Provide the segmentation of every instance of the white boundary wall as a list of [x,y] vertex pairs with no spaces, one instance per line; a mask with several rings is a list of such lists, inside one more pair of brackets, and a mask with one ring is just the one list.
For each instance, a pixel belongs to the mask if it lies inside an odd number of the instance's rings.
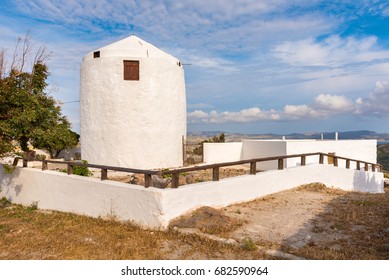
[[[335,155],[368,162],[372,163],[376,163],[377,153],[377,140],[284,140],[242,140],[242,142],[222,143],[204,143],[204,162],[208,164],[267,157],[319,152],[326,153],[335,153]],[[277,160],[257,163],[257,170],[272,170],[278,168],[278,162],[277,164]],[[285,159],[284,167],[300,166],[300,158]],[[311,156],[306,158],[307,164],[318,163],[318,157]],[[343,167],[347,166],[345,160],[339,160],[339,166]],[[356,168],[356,162],[351,162],[350,168]],[[240,148],[242,154],[238,154]],[[362,164],[360,168],[365,168]]]
[[204,162],[209,164],[214,163],[220,163],[232,161],[237,161],[241,160],[242,156],[242,152],[243,142],[228,142],[226,143],[203,143],[203,150]]
[[[287,140],[287,154],[290,155],[295,154],[316,152],[331,153],[335,153],[335,155],[364,161],[372,163],[376,163],[377,155],[377,140],[341,140],[337,141],[333,140],[316,141],[294,140]],[[287,159],[287,166],[290,167],[295,166],[300,164],[300,158]],[[307,164],[317,162],[317,159],[311,157],[307,157]],[[340,167],[346,167],[346,161],[340,159],[338,163]],[[356,169],[356,162],[351,162],[350,167]],[[360,168],[365,168],[362,164]]]
[[[242,159],[248,159],[269,157],[278,156],[282,156],[287,154],[286,143],[285,141],[273,140],[243,140]],[[272,170],[278,168],[278,160],[272,161],[260,162],[256,164],[257,170]]]
[[0,197],[5,197],[15,203],[27,205],[37,201],[39,209],[49,209],[86,215],[94,217],[105,217],[114,216],[121,220],[130,220],[146,228],[166,228],[171,220],[187,212],[203,206],[222,207],[230,204],[252,200],[265,195],[292,188],[304,184],[315,182],[321,182],[329,187],[333,186],[346,190],[376,193],[383,193],[383,173],[375,172],[367,172],[317,164],[280,170],[276,170],[258,173],[257,175],[245,175],[213,182],[205,182],[182,186],[177,189],[165,189],[149,188],[112,181],[101,181],[95,178],[89,178],[52,171],[43,171],[32,168],[17,168],[12,175],[5,174],[0,167]]

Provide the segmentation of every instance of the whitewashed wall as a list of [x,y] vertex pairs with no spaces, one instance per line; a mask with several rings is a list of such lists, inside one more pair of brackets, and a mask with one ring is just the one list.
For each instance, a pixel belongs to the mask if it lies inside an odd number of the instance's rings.
[[[284,141],[272,140],[243,140],[242,159],[248,159],[269,157],[276,156],[286,155],[286,145]],[[268,170],[277,169],[278,165],[278,161],[269,161],[265,162],[261,162],[256,164],[257,170]]]
[[[80,89],[80,118],[81,146],[82,158],[90,163],[125,167],[146,169],[183,166],[183,159],[182,136],[186,137],[186,102],[184,72],[179,60],[135,36],[131,36],[122,40],[97,50],[101,52],[99,58],[93,58],[93,51],[86,55],[81,66]],[[139,60],[139,81],[123,80],[123,60]]]
[[[335,153],[335,155],[369,162],[372,163],[377,163],[377,140],[337,140],[339,141],[331,140],[318,141],[310,140],[287,140],[286,143],[287,154],[295,154],[316,152],[331,153]],[[295,166],[300,164],[300,159],[296,158],[297,159],[287,159],[287,167]],[[307,163],[317,163],[317,158],[316,160],[312,157],[307,157]],[[339,160],[338,164],[342,167],[346,167],[346,162],[343,160]],[[356,168],[356,163],[351,161],[350,168]],[[364,166],[360,165],[362,169]]]
[[233,142],[229,143],[203,143],[203,153],[204,159],[203,161],[209,164],[226,162],[237,161],[241,160],[242,152],[242,142]]
[[[224,145],[224,143],[208,143],[204,144],[204,162],[209,163],[234,161],[244,159],[262,158],[267,157],[319,152],[328,153],[335,153],[335,155],[372,163],[376,163],[377,155],[377,140],[323,140],[325,141],[317,140],[244,140],[241,142],[227,143],[230,145]],[[268,170],[277,169],[278,165],[277,160],[257,163],[257,170]],[[300,165],[300,158],[291,158],[284,161],[284,167],[291,167]],[[318,163],[319,159],[311,156],[306,159],[306,164],[314,163]],[[339,167],[346,167],[346,160],[338,160]],[[241,156],[238,155],[238,149],[233,149],[235,143],[237,148],[241,144]],[[356,163],[351,161],[350,168],[356,168]],[[360,168],[365,168],[362,164]],[[328,162],[326,157],[325,163]]]
[[5,197],[14,203],[21,204],[28,206],[32,203],[37,202],[40,209],[49,209],[86,215],[94,217],[107,217],[114,216],[121,220],[131,220],[140,225],[147,227],[158,227],[162,222],[162,196],[160,191],[154,188],[150,188],[146,191],[143,187],[112,181],[102,181],[98,179],[79,176],[53,171],[42,171],[38,169],[30,168],[17,168],[12,175],[4,174],[2,165],[0,169],[1,187],[0,197]]
[[11,176],[3,173],[2,165],[0,169],[0,197],[5,197],[15,203],[27,205],[37,201],[39,209],[49,209],[86,215],[94,217],[105,217],[114,216],[121,220],[130,220],[144,227],[151,228],[165,228],[171,220],[189,211],[202,206],[220,207],[239,202],[248,201],[262,196],[308,183],[318,182],[346,190],[377,193],[383,193],[383,173],[377,173],[352,170],[325,165],[310,165],[306,166],[263,172],[254,175],[246,175],[213,182],[205,182],[182,186],[177,189],[165,189],[149,188],[111,181],[103,181],[93,178],[89,178],[52,171],[43,171],[31,168],[18,168]]

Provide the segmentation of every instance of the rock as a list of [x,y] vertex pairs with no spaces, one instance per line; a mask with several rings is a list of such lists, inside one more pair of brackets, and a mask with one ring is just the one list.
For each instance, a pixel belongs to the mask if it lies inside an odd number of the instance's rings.
[[192,184],[196,182],[195,179],[194,175],[192,174],[187,174],[185,177],[186,184]]
[[165,179],[157,175],[153,175],[151,176],[152,182],[152,186],[158,188],[165,188],[170,184],[172,180],[171,178],[167,178]]

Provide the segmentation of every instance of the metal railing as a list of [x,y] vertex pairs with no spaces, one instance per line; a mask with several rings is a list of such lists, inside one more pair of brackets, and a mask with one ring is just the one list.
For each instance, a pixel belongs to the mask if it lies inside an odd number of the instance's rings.
[[212,169],[212,181],[219,181],[220,168],[237,165],[250,164],[249,174],[256,175],[257,171],[256,164],[260,162],[274,161],[278,161],[278,170],[284,169],[285,164],[283,160],[293,158],[300,158],[300,165],[305,166],[307,161],[307,157],[318,156],[318,164],[324,164],[324,157],[331,158],[334,166],[338,167],[339,160],[346,160],[346,169],[350,169],[351,162],[355,162],[357,171],[362,169],[366,171],[370,170],[374,172],[378,171],[382,171],[382,166],[378,164],[329,154],[316,152],[318,153],[295,154],[293,155],[278,156],[259,158],[229,162],[212,164],[172,169],[170,170],[146,170],[102,165],[85,163],[70,161],[40,160],[30,160],[19,157],[14,158],[13,166],[17,165],[19,160],[23,160],[23,167],[27,167],[28,161],[35,161],[42,162],[42,170],[48,170],[48,163],[63,164],[67,166],[67,174],[73,174],[73,167],[77,166],[100,169],[101,175],[101,180],[108,180],[108,170],[140,174],[144,174],[144,186],[149,188],[152,184],[152,175],[164,176],[165,175],[171,176],[172,180],[171,185],[172,188],[179,188],[179,177],[180,173],[184,173],[210,169]]

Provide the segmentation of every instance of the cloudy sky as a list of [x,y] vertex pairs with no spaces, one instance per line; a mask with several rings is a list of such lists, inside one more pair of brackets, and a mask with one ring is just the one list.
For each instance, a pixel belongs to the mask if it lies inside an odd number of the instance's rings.
[[185,70],[189,131],[210,130],[249,133],[276,133],[342,131],[366,129],[389,133],[389,2],[370,0],[349,1],[289,0],[184,0],[180,1],[114,0],[79,1],[73,0],[1,0],[0,5],[0,48],[12,54],[17,37],[29,31],[36,47],[43,43],[52,54],[49,62],[51,94],[63,103],[63,112],[72,122],[74,130],[79,131],[79,102],[79,78],[79,70],[82,58],[88,52],[134,34],[178,58],[186,65]]

